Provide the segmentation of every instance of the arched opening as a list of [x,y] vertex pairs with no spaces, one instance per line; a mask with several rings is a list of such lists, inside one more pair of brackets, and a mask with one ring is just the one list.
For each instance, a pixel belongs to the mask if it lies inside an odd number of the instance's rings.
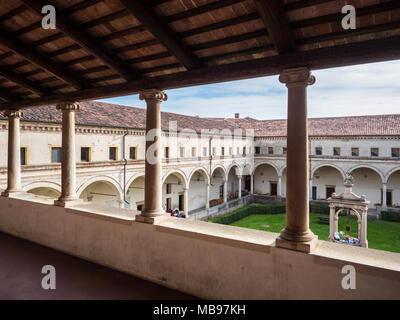
[[29,193],[42,197],[47,198],[50,200],[55,200],[59,198],[61,194],[58,190],[48,187],[39,187],[26,191]]
[[179,210],[179,212],[182,212],[186,209],[184,208],[185,198],[184,200],[186,184],[185,179],[181,173],[177,172],[172,172],[165,177],[162,189],[162,197],[163,201],[162,203],[163,207],[166,212],[171,213],[172,211]]
[[252,169],[250,165],[248,164],[246,164],[243,169],[242,176],[242,196],[244,196],[248,194],[250,194],[252,188],[251,187],[251,181]]
[[326,165],[322,165],[315,170],[313,174],[312,181],[312,188],[310,191],[312,200],[325,200],[332,196],[333,193],[341,194],[345,189],[343,183],[344,179],[342,173],[336,168],[332,166]]
[[261,164],[256,167],[254,174],[254,193],[262,195],[277,196],[278,194],[278,174],[276,169],[272,165],[268,164]]
[[391,173],[387,181],[387,189],[386,200],[387,206],[400,208],[400,167],[399,169]]
[[191,176],[189,181],[188,200],[188,207],[189,215],[206,208],[207,202],[207,191],[208,177],[205,171],[201,169],[197,169]]
[[225,172],[222,167],[216,167],[213,171],[211,176],[210,179],[210,207],[220,204],[224,202],[224,183],[226,178],[225,176]]
[[353,192],[359,195],[365,195],[368,201],[370,201],[369,207],[373,208],[378,205],[382,204],[382,179],[380,175],[374,170],[370,168],[366,167],[360,167],[351,171],[351,175],[352,175],[354,179],[354,183]]
[[121,196],[119,190],[111,183],[107,181],[95,181],[87,186],[81,193],[79,197],[86,202],[90,202],[98,204],[101,204],[113,207],[121,207],[122,203]]
[[129,208],[133,210],[136,210],[140,212],[142,211],[144,203],[144,193],[145,177],[143,176],[139,176],[134,179],[129,185],[127,189],[126,200],[129,204]]
[[230,200],[238,198],[239,192],[239,184],[238,177],[240,174],[239,168],[236,164],[229,169],[227,183],[228,200]]

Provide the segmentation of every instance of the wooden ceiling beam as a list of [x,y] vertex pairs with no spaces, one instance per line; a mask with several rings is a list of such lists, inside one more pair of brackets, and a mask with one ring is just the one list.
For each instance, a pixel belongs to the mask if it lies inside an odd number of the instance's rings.
[[171,54],[175,56],[180,63],[185,66],[188,70],[198,68],[201,64],[200,59],[193,54],[189,49],[173,32],[167,24],[162,21],[148,5],[141,0],[121,0],[121,2],[125,7],[128,10],[157,38],[159,42],[163,44]]
[[313,70],[392,60],[400,59],[400,36],[366,41],[342,45],[286,54],[248,61],[217,66],[205,67],[199,69],[151,78],[142,79],[120,84],[96,87],[73,92],[65,93],[34,99],[28,99],[15,102],[0,104],[0,110],[32,107],[53,104],[63,100],[82,101],[134,94],[145,89],[156,88],[165,90],[207,84],[245,79],[279,74],[283,69],[304,66]]
[[29,61],[33,64],[55,76],[61,80],[65,82],[69,83],[73,86],[78,89],[90,86],[86,81],[77,77],[64,68],[58,63],[50,59],[44,54],[38,51],[31,48],[26,44],[15,38],[16,37],[11,38],[8,32],[0,28],[0,40],[4,46],[8,47],[12,51],[17,54],[23,57]]
[[279,54],[293,52],[297,51],[295,42],[289,24],[286,14],[282,5],[281,0],[270,0],[266,1],[262,0],[254,0],[258,11],[263,21],[265,26],[268,31],[269,36]]
[[[130,80],[137,79],[140,77],[139,73],[134,70],[127,64],[117,56],[113,55],[111,51],[89,35],[85,30],[80,28],[78,25],[60,10],[57,10],[57,28],[66,35],[78,44],[89,53],[100,60],[112,70],[128,81]],[[52,2],[39,0],[21,0],[24,4],[42,16],[41,13],[42,7],[47,4],[55,5],[51,3]]]
[[0,65],[0,76],[8,80],[13,82],[21,87],[22,87],[30,91],[39,95],[48,94],[49,92],[26,78],[26,75],[21,75],[14,72],[5,67]]

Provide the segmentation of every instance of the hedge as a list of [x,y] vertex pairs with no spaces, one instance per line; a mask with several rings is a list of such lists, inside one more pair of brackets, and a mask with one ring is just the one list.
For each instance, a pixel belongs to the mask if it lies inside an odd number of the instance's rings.
[[381,211],[380,216],[381,220],[385,220],[390,221],[400,222],[400,212],[388,211]]
[[330,210],[329,205],[319,204],[310,204],[310,212],[314,213],[325,214],[329,215],[330,214]]

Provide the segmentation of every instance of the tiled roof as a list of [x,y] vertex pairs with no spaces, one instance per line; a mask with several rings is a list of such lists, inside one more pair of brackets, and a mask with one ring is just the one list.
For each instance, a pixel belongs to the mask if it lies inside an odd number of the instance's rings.
[[[369,136],[392,135],[400,135],[400,114],[387,115],[357,116],[346,117],[314,118],[309,118],[309,136]],[[177,121],[178,131],[187,128],[192,129],[198,132],[202,129],[228,129],[233,130],[238,128],[247,129],[254,129],[255,136],[276,137],[282,137],[286,136],[286,120],[258,120],[250,118],[203,118],[196,116],[189,116],[166,112],[162,112],[162,128],[167,131],[170,119]],[[95,101],[79,102],[80,110],[76,114],[76,123],[83,125],[91,125],[134,128],[145,129],[145,118],[146,114],[145,109],[119,105]],[[41,107],[24,110],[24,120],[42,122],[50,122],[61,123],[61,112],[56,110],[54,105]]]

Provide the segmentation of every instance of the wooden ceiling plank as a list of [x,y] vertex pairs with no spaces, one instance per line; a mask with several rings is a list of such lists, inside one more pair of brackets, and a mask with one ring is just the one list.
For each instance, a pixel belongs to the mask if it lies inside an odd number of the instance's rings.
[[293,52],[297,51],[295,42],[289,24],[287,17],[280,0],[270,0],[266,1],[262,0],[254,0],[258,11],[263,21],[265,26],[268,31],[269,36],[271,40],[274,44],[279,54]]
[[172,31],[168,25],[162,21],[148,5],[142,1],[138,0],[121,0],[121,2],[125,7],[128,10],[157,38],[159,42],[163,44],[171,54],[175,56],[180,63],[185,66],[188,70],[196,68],[200,66],[201,62],[177,36]]
[[305,66],[313,70],[353,65],[358,64],[386,61],[400,59],[400,36],[383,38],[336,46],[286,54],[248,61],[217,66],[205,67],[199,69],[151,78],[142,79],[120,84],[96,87],[73,92],[65,93],[33,99],[22,100],[15,102],[0,104],[0,110],[32,107],[53,104],[63,100],[82,101],[134,94],[145,89],[154,88],[166,90],[199,85],[274,75],[279,74],[283,69],[301,66]]
[[[122,77],[127,81],[140,78],[140,74],[131,68],[131,67],[118,57],[113,54],[109,49],[105,47],[91,36],[83,29],[82,29],[72,20],[60,10],[57,10],[57,28],[87,51],[87,52],[100,60],[111,69]],[[52,2],[39,0],[21,0],[25,4],[40,15],[42,7],[47,4],[55,5],[51,3]]]
[[0,76],[7,79],[7,80],[11,81],[28,90],[39,95],[43,95],[47,91],[26,78],[26,75],[21,75],[9,70],[5,67],[0,65]]

